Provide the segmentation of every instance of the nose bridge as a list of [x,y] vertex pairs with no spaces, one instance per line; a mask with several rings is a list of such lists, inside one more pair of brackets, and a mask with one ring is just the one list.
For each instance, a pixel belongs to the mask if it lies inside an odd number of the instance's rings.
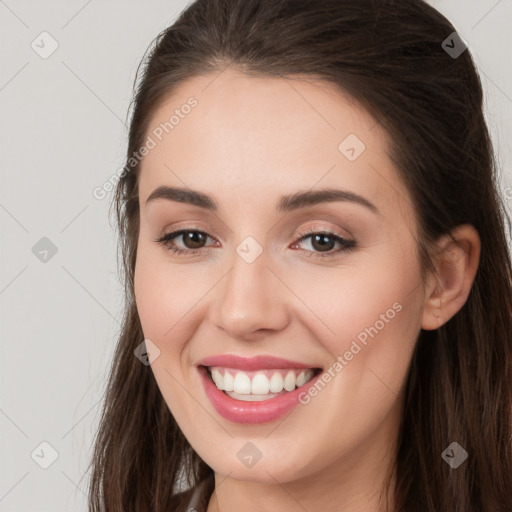
[[259,330],[276,330],[284,328],[288,321],[288,301],[285,290],[267,266],[270,262],[269,255],[253,237],[246,237],[237,247],[230,261],[230,269],[215,301],[214,310],[214,322],[234,337],[244,338]]

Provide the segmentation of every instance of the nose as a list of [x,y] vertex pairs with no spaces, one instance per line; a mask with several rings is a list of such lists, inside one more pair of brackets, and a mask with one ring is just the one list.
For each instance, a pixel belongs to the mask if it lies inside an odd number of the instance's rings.
[[247,341],[267,337],[270,332],[284,329],[289,322],[290,310],[290,302],[289,291],[276,276],[273,270],[268,267],[268,260],[264,251],[254,262],[248,263],[235,252],[231,268],[218,288],[212,304],[210,318],[215,325],[234,338]]

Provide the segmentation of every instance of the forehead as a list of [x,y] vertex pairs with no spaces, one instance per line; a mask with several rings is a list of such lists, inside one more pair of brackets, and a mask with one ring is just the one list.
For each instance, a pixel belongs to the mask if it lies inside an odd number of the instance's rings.
[[338,186],[371,196],[379,203],[378,196],[408,195],[387,153],[389,142],[386,134],[377,121],[351,98],[329,83],[303,78],[249,76],[229,68],[224,72],[194,77],[184,82],[167,97],[150,119],[146,136],[152,139],[152,148],[141,162],[140,199],[147,197],[154,188],[162,184],[185,186],[208,191],[219,198],[229,192],[232,202],[236,196],[241,203],[261,193],[264,198],[298,189]]

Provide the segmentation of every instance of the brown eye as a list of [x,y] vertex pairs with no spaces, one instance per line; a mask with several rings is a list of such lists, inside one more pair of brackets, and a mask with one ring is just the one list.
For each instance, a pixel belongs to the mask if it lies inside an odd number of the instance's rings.
[[336,242],[332,236],[321,234],[317,234],[311,237],[311,244],[314,249],[321,252],[330,250],[334,247]]
[[[307,233],[300,233],[301,237],[291,248],[296,248],[301,244],[308,240],[310,247],[305,249],[309,256],[322,258],[323,257],[330,257],[340,253],[347,252],[354,247],[356,244],[355,240],[348,240],[335,233],[329,232],[316,232],[312,231]],[[335,249],[338,244],[339,248]]]
[[[177,254],[194,253],[204,247],[208,238],[212,238],[206,233],[201,231],[189,229],[190,230],[184,229],[165,234],[160,238],[154,241],[161,244],[170,251]],[[179,240],[181,237],[183,248],[176,244],[175,240]]]
[[190,249],[195,249],[203,247],[206,241],[207,237],[204,233],[197,231],[187,231],[181,233],[182,239],[185,246]]

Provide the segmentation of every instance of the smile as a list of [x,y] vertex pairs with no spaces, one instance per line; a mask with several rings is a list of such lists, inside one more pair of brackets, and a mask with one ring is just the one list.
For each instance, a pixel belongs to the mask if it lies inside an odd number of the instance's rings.
[[311,380],[315,374],[315,369],[274,369],[251,371],[244,371],[237,369],[218,367],[207,367],[209,375],[218,389],[225,392],[229,397],[239,400],[246,401],[261,401],[271,399],[281,394],[293,391]]
[[277,419],[301,404],[298,397],[321,376],[323,368],[265,355],[248,358],[230,354],[207,357],[196,363],[197,368],[206,395],[216,412],[225,419],[235,423],[250,424],[269,422]]

